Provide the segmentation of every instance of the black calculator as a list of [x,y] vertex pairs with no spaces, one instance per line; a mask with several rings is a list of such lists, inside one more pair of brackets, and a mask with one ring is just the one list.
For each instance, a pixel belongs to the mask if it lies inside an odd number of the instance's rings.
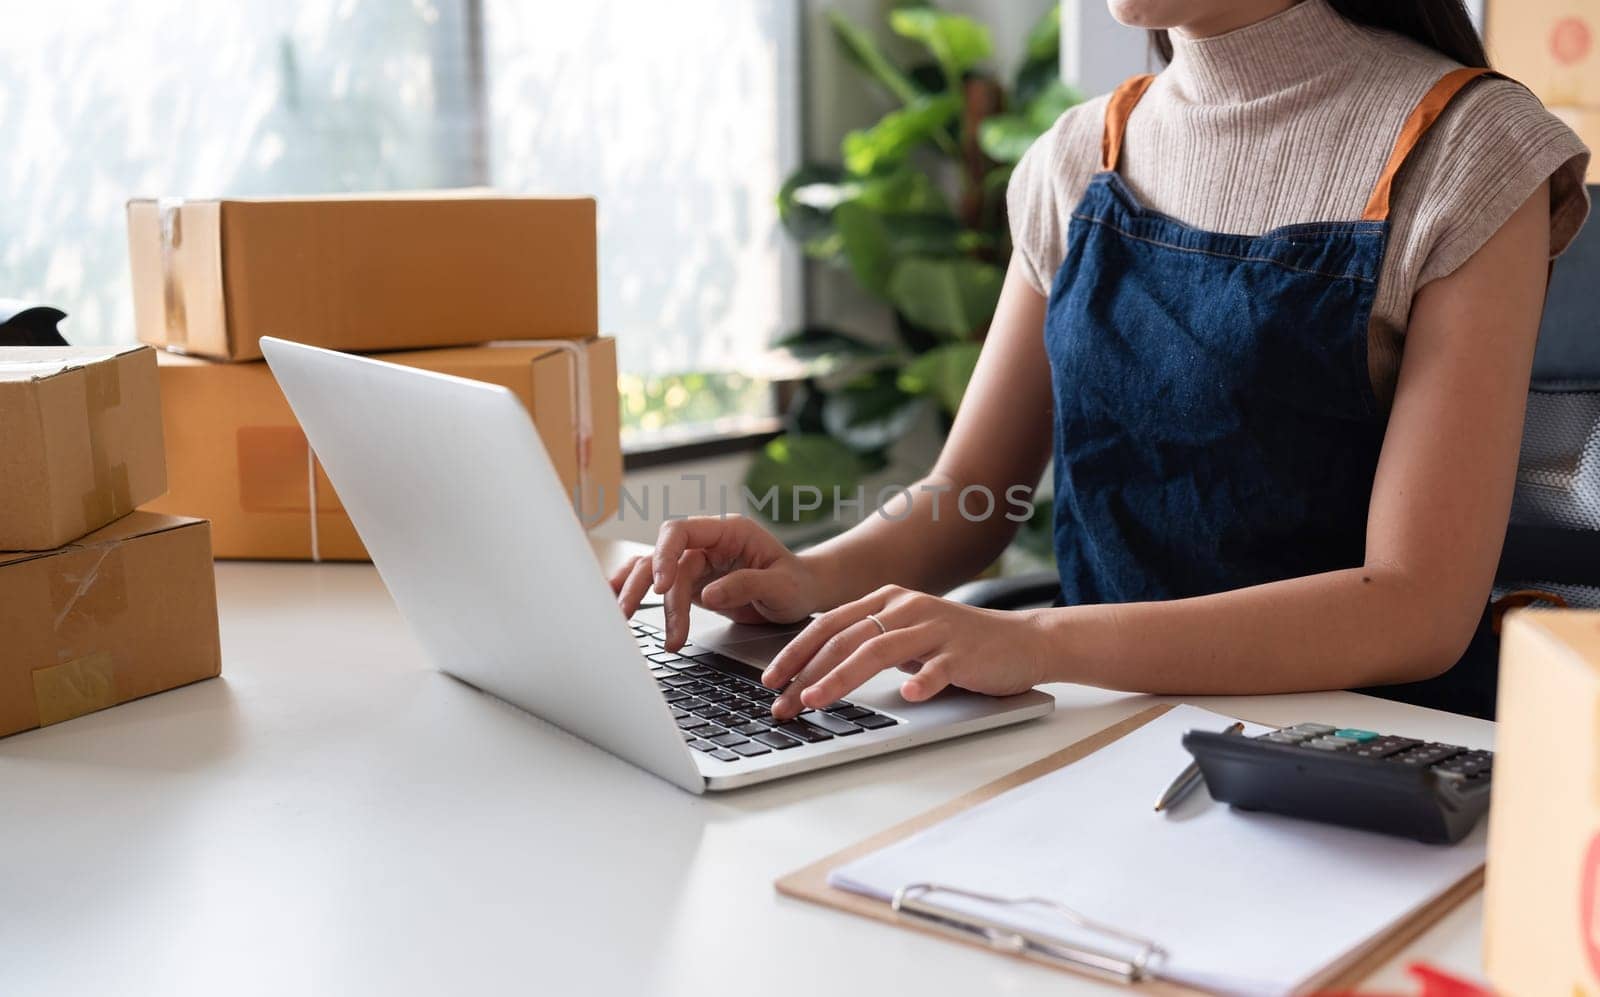
[[1212,798],[1242,809],[1264,811],[1437,843],[1454,843],[1464,837],[1488,810],[1493,755],[1489,751],[1318,723],[1303,723],[1255,736],[1190,730],[1181,743],[1195,758]]

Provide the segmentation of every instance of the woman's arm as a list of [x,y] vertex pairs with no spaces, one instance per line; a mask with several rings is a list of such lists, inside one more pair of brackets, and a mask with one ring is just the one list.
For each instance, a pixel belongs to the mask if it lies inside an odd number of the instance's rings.
[[[1365,565],[1196,598],[1160,602],[1058,608],[1007,614],[978,610],[895,588],[884,589],[823,615],[779,655],[764,678],[774,688],[794,679],[775,709],[780,715],[834,701],[881,669],[919,660],[925,668],[903,686],[908,698],[925,699],[948,683],[988,692],[1015,691],[1041,681],[1066,681],[1167,694],[1262,693],[1328,689],[1419,680],[1447,670],[1465,649],[1489,595],[1508,517],[1532,358],[1548,272],[1549,192],[1544,185],[1454,274],[1426,285],[1414,300],[1400,376],[1370,503]],[[868,612],[888,622],[889,635],[860,622]]]
[[1548,275],[1549,193],[1542,185],[1487,243],[1453,274],[1424,286],[1413,301],[1399,381],[1373,488],[1364,566],[1171,603],[1086,608],[1039,619],[1053,643],[1068,649],[1066,666],[1079,682],[1169,693],[1244,693],[1336,688],[1415,681],[1439,674],[1454,664],[1469,642],[1492,586],[1510,506],[1532,360]]
[[[1032,493],[1050,457],[1053,413],[1049,367],[1041,334],[1046,302],[1027,281],[1014,258],[977,365],[949,437],[931,474],[911,487],[909,511],[903,496],[890,501],[883,510],[844,534],[798,555],[822,578],[822,609],[857,599],[880,586],[891,583],[922,591],[941,592],[970,578],[996,560],[1020,527],[1016,505],[1008,502],[1008,491],[1031,507]],[[993,500],[993,512],[980,519],[986,500],[975,493],[968,507],[975,520],[964,518],[956,504],[965,488],[983,488]]]
[[[689,605],[695,602],[740,622],[791,622],[850,601],[889,583],[936,591],[969,578],[1000,554],[1020,525],[1005,515],[1015,509],[1008,499],[1028,504],[1050,453],[1052,418],[1049,369],[1040,333],[1046,304],[1013,262],[978,363],[951,434],[933,473],[845,534],[797,556],[756,522],[737,516],[703,516],[669,521],[661,528],[654,553],[627,561],[610,580],[624,614],[632,615],[649,589],[665,594],[666,646],[676,648],[687,639]],[[992,513],[974,521],[964,517],[957,506],[963,489],[984,488],[995,503]],[[985,499],[974,495],[973,515],[985,510]]]

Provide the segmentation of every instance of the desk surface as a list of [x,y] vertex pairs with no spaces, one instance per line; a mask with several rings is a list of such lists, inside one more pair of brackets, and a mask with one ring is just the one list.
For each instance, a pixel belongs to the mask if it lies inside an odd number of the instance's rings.
[[[1152,699],[1064,685],[1049,687],[1060,708],[1041,721],[726,794],[696,798],[429,668],[370,566],[226,563],[218,565],[225,677],[0,741],[0,952],[0,990],[8,993],[269,994],[601,993],[806,995],[845,984],[855,993],[1118,993],[1114,988],[784,899],[771,888],[775,877],[1001,775],[1151,704]],[[1345,693],[1193,701],[1265,722],[1324,720],[1490,747],[1493,725]],[[1409,993],[1401,966],[1419,957],[1478,978],[1479,898],[1447,916],[1373,982]]]

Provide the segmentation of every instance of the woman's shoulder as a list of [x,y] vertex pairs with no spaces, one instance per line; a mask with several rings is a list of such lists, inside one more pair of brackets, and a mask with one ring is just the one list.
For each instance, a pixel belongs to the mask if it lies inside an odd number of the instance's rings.
[[1556,256],[1568,246],[1588,215],[1589,201],[1584,180],[1591,152],[1567,124],[1546,109],[1538,97],[1521,84],[1500,76],[1470,82],[1444,109],[1417,147],[1400,183],[1397,207],[1417,216],[1419,234],[1425,233],[1432,246],[1421,276],[1422,282],[1449,274],[1479,248],[1542,183],[1550,184],[1550,256]]
[[1048,183],[1053,186],[1079,178],[1086,183],[1089,175],[1098,167],[1101,137],[1108,95],[1100,95],[1085,100],[1065,110],[1033,143],[1017,165],[1017,173],[1025,176],[1029,182]]

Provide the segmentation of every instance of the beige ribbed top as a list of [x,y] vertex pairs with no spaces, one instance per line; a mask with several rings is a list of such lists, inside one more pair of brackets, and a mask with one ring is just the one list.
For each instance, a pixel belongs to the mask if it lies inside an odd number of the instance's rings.
[[[1145,206],[1202,229],[1250,235],[1293,223],[1358,220],[1408,114],[1434,83],[1458,64],[1402,36],[1364,28],[1344,19],[1323,0],[1304,0],[1283,13],[1224,35],[1192,40],[1173,32],[1174,60],[1153,83],[1130,117],[1118,171]],[[1583,180],[1589,152],[1574,134],[1516,82],[1488,78],[1472,84],[1454,100],[1416,149],[1395,182],[1391,233],[1369,329],[1369,369],[1378,398],[1392,400],[1412,297],[1420,286],[1454,271],[1492,235],[1543,180],[1551,180],[1553,257],[1571,241],[1589,211]],[[1098,165],[1106,99],[1102,96],[1068,110],[1020,161],[1009,186],[1008,207],[1015,246],[1034,289],[1047,295],[1062,260],[1070,216]]]

